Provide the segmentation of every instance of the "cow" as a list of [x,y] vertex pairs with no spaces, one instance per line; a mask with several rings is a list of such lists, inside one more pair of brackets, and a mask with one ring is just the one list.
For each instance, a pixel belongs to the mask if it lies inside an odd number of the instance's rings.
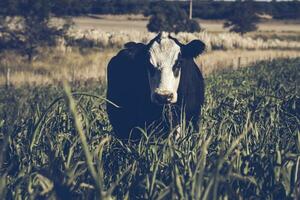
[[[166,32],[160,33],[147,44],[131,42],[125,44],[125,48],[110,60],[107,69],[107,99],[114,103],[107,103],[107,113],[115,134],[120,139],[140,140],[141,132],[139,128],[146,129],[151,126],[154,127],[158,126],[167,133],[172,128],[179,127],[184,113],[184,121],[192,125],[194,131],[199,131],[199,121],[202,107],[204,100],[204,80],[201,72],[193,59],[201,54],[205,49],[205,44],[199,40],[194,40],[187,44],[183,44]],[[165,114],[167,109],[169,114]],[[168,118],[167,121],[162,119]]]

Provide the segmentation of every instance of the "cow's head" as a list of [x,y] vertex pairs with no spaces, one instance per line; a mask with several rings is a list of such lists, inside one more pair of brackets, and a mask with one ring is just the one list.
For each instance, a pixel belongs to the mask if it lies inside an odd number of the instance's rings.
[[183,59],[192,59],[197,56],[203,52],[205,48],[205,44],[199,40],[194,40],[189,43],[185,45],[181,44],[178,40],[172,37],[166,33],[160,33],[153,39],[147,44],[147,49],[148,57],[149,61],[147,66],[148,76],[151,92],[151,102],[158,104],[162,104],[177,103],[177,92],[180,81],[181,74],[182,62]]

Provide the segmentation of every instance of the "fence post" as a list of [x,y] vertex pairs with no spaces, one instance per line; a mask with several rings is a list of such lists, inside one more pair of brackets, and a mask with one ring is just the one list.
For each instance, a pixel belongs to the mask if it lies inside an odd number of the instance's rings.
[[6,70],[6,88],[9,88],[10,86],[10,69],[7,65]]
[[189,5],[189,19],[192,19],[192,6],[193,8],[192,2],[193,4],[192,0],[190,0]]
[[72,71],[71,74],[71,84],[74,85],[75,85],[75,68],[73,64],[71,70]]
[[238,57],[238,70],[241,66],[241,57]]

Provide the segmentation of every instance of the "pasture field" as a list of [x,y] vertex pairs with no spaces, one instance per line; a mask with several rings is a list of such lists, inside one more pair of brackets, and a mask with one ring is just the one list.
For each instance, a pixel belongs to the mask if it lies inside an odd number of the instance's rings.
[[105,110],[105,83],[95,82],[83,85],[31,86],[26,85],[16,88],[0,88],[0,138],[1,142],[0,161],[0,199],[300,199],[300,86],[300,58],[294,58],[260,62],[235,71],[225,70],[206,76],[206,100],[202,112],[201,129],[199,133],[187,132],[188,124],[182,124],[182,136],[176,141],[171,135],[167,138],[160,138],[149,130],[143,132],[148,132],[138,144],[126,144],[111,136],[112,131]]
[[[22,87],[22,85],[48,85],[55,84],[64,80],[68,80],[72,82],[85,82],[100,81],[105,82],[106,78],[106,68],[110,59],[119,51],[116,49],[105,49],[89,48],[85,49],[73,48],[71,52],[66,52],[64,53],[56,49],[44,48],[42,52],[36,56],[35,60],[29,62],[21,56],[13,52],[6,52],[1,55],[5,59],[0,60],[0,85],[5,85],[7,81],[7,69],[10,68],[9,80],[10,84],[16,87]],[[208,75],[214,72],[226,69],[237,69],[262,60],[271,60],[281,58],[291,58],[300,57],[300,51],[298,50],[253,50],[234,49],[229,51],[219,50],[215,50],[210,52],[206,52],[195,60],[199,65],[203,74]]]
[[[0,85],[4,85],[8,79],[11,85],[18,86],[22,86],[23,84],[38,85],[46,85],[61,81],[65,79],[73,81],[81,81],[100,80],[105,81],[106,68],[109,61],[128,41],[142,42],[146,43],[156,35],[154,33],[133,31],[111,32],[106,32],[94,30],[81,31],[71,30],[68,41],[62,40],[60,44],[54,47],[39,47],[38,52],[30,62],[23,56],[14,51],[5,51],[0,53]],[[275,38],[278,36],[272,36],[268,39],[269,35],[262,35],[258,38],[244,37],[238,34],[232,33],[227,33],[213,34],[205,32],[198,33],[180,33],[175,36],[184,44],[196,39],[202,40],[206,45],[206,52],[195,60],[200,64],[202,72],[206,75],[219,70],[227,69],[231,67],[235,69],[263,60],[271,60],[279,58],[291,58],[300,57],[300,42],[295,38]]]
[[[122,15],[118,16],[106,15],[91,15],[73,18],[75,25],[68,32],[66,38],[59,38],[57,46],[53,47],[39,47],[38,52],[30,63],[25,58],[14,51],[4,51],[0,53],[0,85],[4,85],[7,81],[12,85],[20,87],[25,84],[36,85],[49,85],[66,79],[75,82],[105,81],[106,67],[110,59],[129,41],[141,42],[146,43],[157,34],[148,32],[145,27],[148,19],[141,15]],[[206,75],[216,71],[231,68],[235,69],[255,63],[262,60],[271,60],[279,58],[291,58],[300,57],[300,36],[299,21],[295,20],[283,21],[274,20],[262,22],[263,29],[242,36],[235,33],[228,33],[228,30],[221,29],[223,21],[205,20],[199,20],[204,27],[207,27],[205,31],[197,33],[186,33],[172,34],[183,43],[187,43],[194,39],[201,39],[206,45],[206,52],[196,60],[202,66],[201,70]],[[59,25],[61,19],[53,18],[54,25]],[[209,28],[210,25],[220,27],[217,29]],[[273,30],[273,26],[278,28]],[[141,23],[144,28],[141,28]]]
[[[93,28],[96,29],[100,29],[104,31],[125,31],[123,30],[130,31],[134,30],[137,31],[147,31],[146,26],[149,20],[149,18],[142,15],[91,15],[87,16],[83,16],[77,17],[72,18],[77,29],[89,29]],[[289,32],[300,32],[299,20],[276,20],[273,19],[269,20],[262,20],[258,25],[258,32],[270,32],[282,34],[285,34]],[[219,33],[220,32],[228,32],[228,29],[223,28],[224,20],[214,20],[196,19],[199,23],[202,28],[209,32]],[[56,18],[54,21],[60,20]]]

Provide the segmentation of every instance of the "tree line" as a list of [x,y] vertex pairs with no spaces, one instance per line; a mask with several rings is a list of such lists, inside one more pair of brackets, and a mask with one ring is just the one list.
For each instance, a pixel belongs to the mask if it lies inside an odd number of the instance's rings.
[[[50,10],[52,14],[57,16],[68,15],[75,16],[89,13],[96,14],[141,14],[148,15],[153,12],[156,12],[152,10],[164,1],[162,0],[155,1],[153,0],[37,0],[34,2],[40,2],[41,8]],[[278,1],[274,0],[270,2],[253,1],[256,12],[264,13],[272,15],[276,19],[300,19],[300,1],[296,0],[292,1]],[[210,19],[226,19],[233,11],[235,2],[229,1],[215,1],[211,0],[209,1],[193,0],[193,16],[197,18]],[[1,0],[0,5],[0,15],[19,15],[26,10],[25,4],[32,0]],[[189,8],[189,4],[188,1],[166,1],[165,4],[178,4],[181,8],[187,12]]]
[[[147,26],[149,31],[154,32],[166,31],[171,32],[197,32],[201,31],[201,27],[198,22],[191,18],[187,15],[189,7],[188,2],[172,1],[131,0],[0,0],[0,52],[9,49],[17,50],[21,54],[26,55],[30,62],[37,52],[38,48],[44,46],[56,46],[59,37],[67,37],[66,33],[72,24],[70,20],[66,20],[62,26],[59,27],[50,25],[50,20],[51,16],[72,16],[81,15],[89,13],[98,14],[141,14],[151,17]],[[243,34],[257,29],[256,25],[259,20],[257,13],[262,13],[271,14],[274,18],[285,19],[300,19],[300,1],[284,2],[278,2],[272,1],[271,3],[248,0],[243,1],[239,0],[232,2],[198,1],[194,0],[193,7],[193,16],[208,19],[226,19],[224,26],[235,32]],[[14,25],[19,24],[19,26],[14,27]]]

